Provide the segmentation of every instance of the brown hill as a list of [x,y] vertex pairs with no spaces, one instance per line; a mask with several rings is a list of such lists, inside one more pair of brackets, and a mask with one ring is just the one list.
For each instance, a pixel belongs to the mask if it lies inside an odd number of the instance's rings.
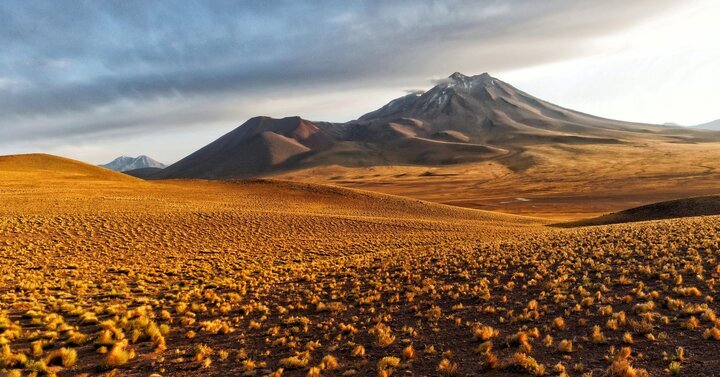
[[316,124],[297,117],[278,119],[266,117],[256,117],[215,141],[158,173],[154,178],[225,178],[254,176],[269,171],[281,169],[312,152],[320,152],[333,146],[333,138],[323,132]]
[[26,154],[19,155],[0,156],[0,180],[7,184],[13,183],[39,186],[43,183],[67,182],[73,184],[84,182],[142,182],[137,179],[124,174],[74,160],[46,154]]
[[660,202],[629,209],[593,218],[571,222],[556,224],[553,226],[562,227],[568,227],[591,226],[624,223],[657,220],[687,217],[720,215],[720,195],[715,195],[711,196],[696,197]]
[[214,209],[233,212],[241,208],[247,211],[261,210],[266,212],[299,214],[317,216],[339,216],[385,218],[447,222],[468,221],[491,222],[503,228],[511,224],[539,224],[547,221],[534,218],[467,209],[384,194],[325,185],[261,179],[220,181],[192,180],[146,181],[96,166],[65,158],[43,154],[0,156],[0,190],[5,211],[28,213],[49,211],[68,213],[124,212],[144,212],[149,205],[153,211],[186,211]]

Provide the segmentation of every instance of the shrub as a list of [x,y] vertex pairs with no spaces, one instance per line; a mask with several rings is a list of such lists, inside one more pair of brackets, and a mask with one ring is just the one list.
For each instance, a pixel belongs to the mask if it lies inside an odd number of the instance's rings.
[[404,359],[409,360],[414,359],[415,357],[415,351],[412,345],[406,346],[403,350],[402,354]]
[[482,341],[486,341],[495,337],[498,336],[499,332],[490,326],[482,326],[473,328],[473,335],[474,339]]
[[115,344],[105,357],[103,364],[106,367],[113,368],[125,365],[128,361],[134,357],[134,351],[128,347],[126,339]]
[[391,375],[400,364],[400,359],[396,357],[386,356],[381,359],[377,364],[377,368],[379,375],[383,375],[387,376]]
[[74,366],[77,360],[77,351],[73,349],[65,348],[61,348],[51,352],[46,356],[45,361],[47,365],[54,365],[59,364],[66,368]]
[[457,364],[452,362],[446,358],[444,358],[439,364],[436,370],[440,375],[447,376],[455,376],[457,373],[457,368],[458,370]]
[[559,342],[558,346],[558,350],[561,352],[565,353],[569,353],[573,352],[573,344],[571,340],[563,340]]
[[513,356],[513,365],[519,367],[525,371],[532,374],[536,376],[543,376],[545,373],[545,366],[539,363],[532,357],[524,353],[515,353]]

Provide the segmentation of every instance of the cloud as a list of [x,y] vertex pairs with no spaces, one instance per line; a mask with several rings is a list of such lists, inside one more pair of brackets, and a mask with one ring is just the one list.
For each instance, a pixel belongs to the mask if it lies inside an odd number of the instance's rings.
[[174,0],[150,2],[138,0],[110,2],[60,0],[51,2],[30,0],[19,2],[0,2],[0,45],[4,46],[0,61],[0,142],[49,138],[71,138],[104,133],[124,137],[124,133],[141,129],[157,132],[185,127],[201,127],[203,122],[244,121],[232,118],[254,111],[253,100],[324,92],[329,97],[352,90],[394,87],[416,87],[433,77],[443,77],[455,71],[476,73],[526,67],[590,54],[587,41],[618,31],[672,9],[673,1],[500,1],[327,1],[194,1]]

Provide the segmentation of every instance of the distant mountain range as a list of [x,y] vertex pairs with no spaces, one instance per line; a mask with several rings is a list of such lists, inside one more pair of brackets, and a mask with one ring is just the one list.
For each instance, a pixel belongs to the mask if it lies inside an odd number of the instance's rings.
[[698,125],[692,126],[691,127],[691,128],[708,130],[720,131],[720,119],[714,121]]
[[486,73],[474,77],[455,73],[426,92],[409,94],[392,101],[379,109],[347,123],[314,122],[298,117],[283,118],[255,117],[217,140],[152,176],[152,178],[203,178],[212,179],[262,176],[275,172],[322,165],[365,166],[384,165],[444,165],[498,158],[510,163],[529,146],[541,144],[604,144],[661,142],[686,143],[720,140],[720,134],[680,127],[633,123],[601,118],[564,108],[536,98]]
[[167,166],[145,155],[142,155],[137,157],[132,157],[122,156],[115,159],[111,162],[100,166],[114,171],[125,172],[138,169],[149,168],[157,168],[162,169]]

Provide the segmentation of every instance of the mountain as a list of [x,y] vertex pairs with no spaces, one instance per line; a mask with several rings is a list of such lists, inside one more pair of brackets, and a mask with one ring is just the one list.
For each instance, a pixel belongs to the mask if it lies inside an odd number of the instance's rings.
[[281,168],[296,162],[309,155],[329,149],[335,144],[335,138],[322,130],[318,124],[296,117],[277,119],[266,117],[254,117],[234,130],[155,175],[156,178],[218,178],[250,176]]
[[713,121],[699,125],[691,126],[691,128],[707,130],[720,131],[720,119]]
[[455,73],[426,92],[409,94],[394,100],[379,109],[347,123],[314,122],[297,117],[278,119],[263,117],[253,118],[224,136],[158,173],[151,178],[231,178],[260,176],[280,171],[325,165],[362,166],[393,165],[444,165],[500,158],[509,163],[529,146],[541,144],[607,144],[656,142],[689,143],[720,139],[720,134],[691,130],[686,128],[625,122],[601,118],[564,108],[536,98],[486,73],[474,77]]
[[466,76],[457,72],[424,94],[410,94],[391,102],[382,108],[362,116],[359,120],[380,127],[397,119],[416,119],[426,125],[425,134],[433,135],[451,130],[462,134],[471,142],[484,143],[504,147],[515,147],[526,144],[547,143],[622,143],[654,136],[670,141],[678,141],[695,138],[684,134],[680,128],[618,121],[597,117],[561,107],[534,97],[486,73],[475,76]]
[[144,168],[159,168],[161,169],[167,166],[151,158],[144,155],[136,157],[132,157],[122,156],[117,158],[111,162],[100,166],[110,170],[121,172]]

